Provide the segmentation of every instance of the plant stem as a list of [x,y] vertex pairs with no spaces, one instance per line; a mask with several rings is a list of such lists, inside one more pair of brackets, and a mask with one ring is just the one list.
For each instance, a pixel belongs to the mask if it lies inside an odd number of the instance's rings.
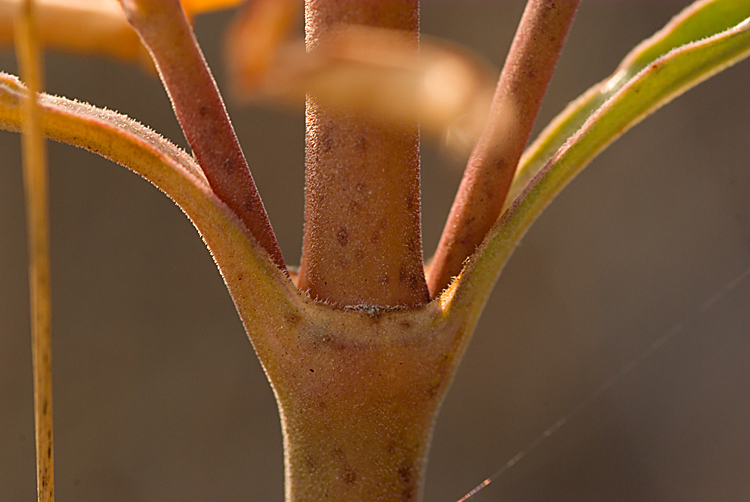
[[26,0],[21,4],[17,21],[16,44],[20,71],[28,86],[28,93],[24,101],[23,150],[30,263],[29,268],[34,396],[36,458],[37,472],[37,497],[39,502],[54,502],[54,465],[52,399],[51,327],[51,306],[48,183],[46,153],[46,145],[43,135],[38,96],[43,84],[43,73],[38,38],[36,31],[33,0]]
[[[439,301],[414,310],[341,311],[319,303],[304,301],[297,310],[291,304],[268,314],[261,322],[271,329],[256,329],[256,348],[278,400],[284,436],[286,477],[286,502],[417,502],[421,497],[426,459],[433,425],[440,403],[451,380],[470,332],[463,320],[449,319]],[[278,314],[287,322],[266,321]]]
[[[374,119],[337,112],[309,96],[307,103],[306,194],[305,232],[299,282],[300,289],[308,291],[313,298],[340,306],[359,304],[414,307],[430,301],[423,268],[420,211],[419,164],[419,132],[417,123],[403,123],[400,127],[386,126]],[[306,39],[308,50],[315,51],[319,38],[341,22],[403,30],[414,35],[413,50],[418,51],[418,0],[306,0]]]
[[213,191],[237,216],[260,246],[267,252],[279,268],[286,270],[285,263],[262,202],[232,126],[217,87],[178,0],[120,0],[127,17],[152,55],[171,100],[177,117],[198,163],[204,172]]
[[519,160],[524,149],[580,0],[529,0],[505,63],[495,94],[487,123],[472,153],[434,258],[429,268],[428,282],[431,295],[435,296],[450,284],[451,280],[460,273],[464,262],[472,254],[499,217]]

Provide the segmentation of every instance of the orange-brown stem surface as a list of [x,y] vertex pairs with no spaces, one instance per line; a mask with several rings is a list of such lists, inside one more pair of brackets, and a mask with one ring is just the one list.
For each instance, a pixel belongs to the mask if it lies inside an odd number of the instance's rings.
[[524,149],[580,0],[529,0],[501,74],[486,125],[473,151],[434,258],[430,265],[428,281],[430,291],[433,297],[450,284],[453,277],[459,274],[466,259],[472,254],[499,217],[519,160]]
[[286,270],[283,258],[263,205],[216,85],[178,0],[120,0],[129,20],[151,53],[172,102],[175,112],[196,159],[214,192],[237,216],[260,246],[266,250],[272,259],[282,270]]
[[[417,123],[403,123],[401,127],[387,126],[374,119],[349,115],[325,107],[310,96],[307,105],[306,192],[305,233],[298,286],[316,299],[342,306],[359,304],[414,307],[426,303],[429,299],[423,268],[421,237],[419,171],[419,132]],[[319,38],[340,23],[358,24],[404,30],[414,35],[414,51],[418,51],[418,0],[307,0],[305,13],[307,50],[315,51]]]

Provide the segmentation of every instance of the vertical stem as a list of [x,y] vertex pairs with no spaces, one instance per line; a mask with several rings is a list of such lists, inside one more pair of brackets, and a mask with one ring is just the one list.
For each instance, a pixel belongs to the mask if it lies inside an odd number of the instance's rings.
[[430,266],[428,282],[433,297],[449,285],[452,278],[460,273],[464,261],[472,254],[499,217],[519,160],[522,154],[577,9],[579,0],[529,0],[505,63],[494,97],[487,123],[471,156],[434,258]]
[[37,494],[39,502],[54,502],[54,463],[52,407],[51,325],[50,272],[47,170],[46,159],[46,150],[37,98],[43,84],[43,73],[34,21],[33,0],[26,0],[21,6],[17,21],[17,51],[21,75],[28,85],[28,95],[24,103],[23,135],[22,140],[30,262],[29,273],[31,313],[32,345],[37,476]]
[[[308,291],[313,298],[339,305],[419,306],[429,300],[423,268],[420,213],[419,156],[419,132],[417,123],[406,123],[398,128],[386,126],[374,119],[337,112],[307,97],[306,191],[305,232],[299,282],[299,288]],[[305,0],[306,39],[308,50],[315,51],[319,38],[338,23],[348,23],[404,30],[413,34],[415,52],[418,48],[418,0]]]

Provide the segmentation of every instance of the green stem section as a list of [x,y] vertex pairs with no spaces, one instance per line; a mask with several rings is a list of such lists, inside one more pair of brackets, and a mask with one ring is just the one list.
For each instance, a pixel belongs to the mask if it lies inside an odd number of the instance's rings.
[[21,73],[28,85],[28,91],[23,103],[23,161],[26,196],[30,264],[29,269],[34,393],[35,433],[37,476],[37,496],[39,502],[54,502],[54,461],[52,405],[51,319],[50,264],[48,186],[46,148],[42,127],[38,96],[43,84],[43,73],[38,38],[36,34],[33,1],[27,0],[21,6],[17,20],[18,26],[16,46]]
[[[287,502],[348,501],[415,501],[420,498],[427,454],[433,424],[442,393],[431,387],[432,375],[425,371],[426,361],[409,351],[399,355],[392,347],[375,345],[352,346],[338,337],[330,343],[321,342],[304,356],[305,363],[289,371],[297,378],[298,388],[280,402],[285,442]],[[347,359],[346,365],[334,360],[342,357]]]
[[[299,282],[300,289],[307,291],[313,298],[340,306],[366,304],[370,305],[415,307],[427,303],[429,297],[424,276],[421,237],[419,177],[419,131],[416,122],[388,126],[373,118],[345,114],[318,102],[311,95],[307,103],[306,189],[305,232]],[[306,5],[306,37],[308,49],[314,52],[320,38],[341,23],[356,24],[401,30],[413,35],[413,51],[417,50],[419,21],[417,0],[307,0]]]
[[256,348],[274,389],[281,413],[285,447],[286,483],[286,502],[398,502],[420,500],[429,443],[436,414],[466,343],[470,329],[462,319],[448,319],[441,303],[431,303],[419,309],[403,310],[374,309],[341,311],[309,301],[294,313],[288,312],[284,324],[273,326],[273,332],[258,335],[269,341],[268,345],[256,342]]

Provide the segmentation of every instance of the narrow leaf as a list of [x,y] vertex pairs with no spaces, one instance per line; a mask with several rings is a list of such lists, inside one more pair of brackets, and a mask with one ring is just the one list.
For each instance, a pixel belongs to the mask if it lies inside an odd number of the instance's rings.
[[620,90],[634,77],[655,60],[681,46],[701,40],[731,28],[750,16],[750,2],[746,0],[702,0],[685,9],[654,35],[640,44],[629,53],[610,77],[595,85],[574,101],[546,127],[521,158],[518,169],[505,204],[505,210],[527,184],[564,144],[585,122],[591,115]]

